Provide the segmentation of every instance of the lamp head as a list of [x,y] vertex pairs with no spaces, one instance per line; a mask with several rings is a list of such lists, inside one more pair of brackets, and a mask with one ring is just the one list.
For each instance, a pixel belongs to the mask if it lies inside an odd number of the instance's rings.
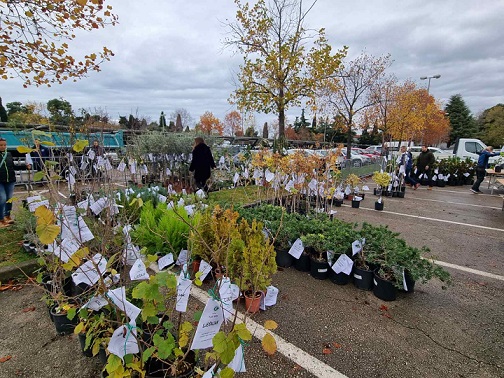
[[428,78],[424,76],[425,77],[420,77],[420,80],[425,80]]
[[442,76],[439,74],[436,75],[432,76],[433,78],[438,79]]

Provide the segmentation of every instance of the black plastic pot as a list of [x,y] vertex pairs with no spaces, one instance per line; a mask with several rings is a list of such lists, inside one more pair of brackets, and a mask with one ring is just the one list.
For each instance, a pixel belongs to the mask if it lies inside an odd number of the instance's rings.
[[146,363],[146,373],[145,378],[156,378],[160,377],[167,378],[175,378],[173,377],[181,378],[185,378],[190,377],[194,374],[195,359],[195,355],[194,351],[190,351],[187,356],[185,361],[188,363],[188,369],[175,376],[171,374],[168,370],[170,367],[170,365],[163,362],[154,358],[150,358]]
[[374,272],[371,270],[367,270],[359,268],[358,268],[354,266],[352,275],[353,277],[353,282],[356,287],[362,290],[372,290],[374,285],[373,279],[374,277]]
[[333,269],[329,269],[329,279],[334,283],[338,285],[345,285],[349,283],[351,277],[348,275],[344,273],[335,273]]
[[500,165],[496,165],[494,168],[494,170],[496,173],[500,173],[502,171],[502,167]]
[[90,286],[85,283],[80,283],[77,285],[76,286],[72,279],[71,284],[71,292],[72,296],[77,296],[82,294],[89,289]]
[[375,272],[373,281],[374,283],[373,293],[376,297],[385,301],[392,301],[396,300],[397,294],[397,289],[391,281],[385,280],[383,279]]
[[384,209],[384,204],[382,201],[381,203],[376,201],[375,204],[375,210],[376,210],[380,211]]
[[343,203],[343,200],[335,200],[334,202],[334,206],[337,207],[341,207]]
[[300,255],[299,259],[295,260],[294,265],[297,270],[305,272],[309,272],[310,270],[310,255],[304,252]]
[[278,249],[276,251],[276,256],[275,258],[277,266],[285,268],[292,266],[295,260],[293,256],[288,253],[290,251],[286,250],[282,250]]
[[445,187],[446,184],[445,183],[444,179],[440,179],[442,180],[437,180],[437,186],[440,187]]
[[105,348],[101,347],[100,347],[98,355],[99,360],[101,364],[106,365],[107,361],[107,354]]
[[405,196],[405,192],[401,191],[399,192],[397,192],[397,197],[400,198],[404,198]]
[[71,320],[67,318],[67,313],[55,313],[55,308],[58,306],[52,306],[50,313],[53,318],[56,331],[59,335],[67,335],[72,333],[78,323],[78,317],[76,316]]
[[25,240],[24,242],[23,240],[23,248],[25,251],[26,252],[30,252],[30,242]]
[[359,208],[360,204],[361,201],[352,200],[352,208]]
[[78,339],[80,344],[81,350],[84,356],[89,357],[93,357],[92,351],[91,347],[92,343],[88,349],[85,349],[85,345],[86,335],[85,333],[79,333],[78,335]]
[[317,260],[311,257],[310,264],[310,274],[313,278],[321,280],[325,280],[328,276],[329,275],[329,271],[331,268],[328,264],[328,262],[324,260],[322,261]]

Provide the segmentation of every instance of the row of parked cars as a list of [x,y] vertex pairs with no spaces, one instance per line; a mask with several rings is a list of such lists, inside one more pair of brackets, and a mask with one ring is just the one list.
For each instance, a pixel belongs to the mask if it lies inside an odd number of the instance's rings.
[[[377,162],[380,157],[380,153],[365,149],[355,148],[351,148],[351,158],[347,160],[347,152],[346,148],[342,148],[340,152],[340,156],[338,160],[339,164],[341,168],[354,167],[359,167]],[[307,156],[312,155],[316,155],[322,157],[326,157],[331,152],[337,151],[337,149],[320,149],[316,150],[306,149],[291,149],[287,150],[287,154],[293,154],[297,152],[303,153]]]

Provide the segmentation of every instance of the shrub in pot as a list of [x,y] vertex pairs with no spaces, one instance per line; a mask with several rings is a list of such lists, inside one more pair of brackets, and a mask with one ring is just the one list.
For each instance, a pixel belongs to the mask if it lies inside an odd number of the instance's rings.
[[330,266],[329,268],[327,258],[325,235],[318,233],[320,234],[308,234],[301,236],[301,240],[305,249],[310,256],[310,273],[313,278],[324,280],[328,277]]

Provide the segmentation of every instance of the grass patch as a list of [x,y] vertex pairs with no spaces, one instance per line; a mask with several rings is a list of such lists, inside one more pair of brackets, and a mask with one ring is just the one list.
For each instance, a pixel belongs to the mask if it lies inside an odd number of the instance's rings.
[[17,230],[12,226],[5,229],[0,229],[0,244],[2,247],[0,250],[0,267],[8,266],[13,265],[29,260],[33,259],[35,256],[32,254],[25,252],[22,246],[22,243],[24,234],[22,230]]
[[[215,192],[210,192],[208,197],[210,202],[214,202],[219,204],[222,206],[238,206],[251,203],[260,200],[258,199],[264,200],[268,198],[266,195],[264,187],[260,187],[253,185],[248,186],[232,188],[233,189],[227,189]],[[273,190],[270,190],[269,196],[270,200],[274,198],[274,194]]]

